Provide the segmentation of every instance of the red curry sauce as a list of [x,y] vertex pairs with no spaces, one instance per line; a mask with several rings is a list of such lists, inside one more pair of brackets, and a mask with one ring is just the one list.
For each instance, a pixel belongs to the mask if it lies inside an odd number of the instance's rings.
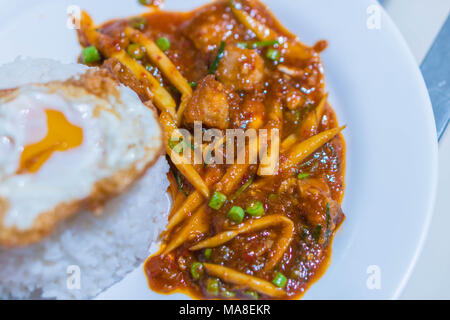
[[[225,266],[246,274],[271,282],[278,271],[288,280],[284,286],[287,299],[299,298],[304,292],[325,270],[329,261],[333,236],[344,218],[340,205],[344,193],[345,143],[341,134],[336,137],[317,150],[294,170],[271,177],[262,185],[258,185],[257,165],[250,166],[240,185],[244,185],[252,179],[252,184],[239,194],[233,193],[218,211],[208,207],[209,230],[192,238],[167,255],[156,254],[147,260],[144,268],[151,290],[163,293],[181,291],[197,298],[248,298],[271,299],[268,295],[255,293],[244,286],[233,284],[215,277],[214,284],[219,290],[211,290],[211,278],[203,269],[199,278],[194,278],[190,269],[193,263],[206,262]],[[257,118],[265,125],[269,120],[270,109],[275,105],[281,105],[282,120],[280,137],[282,141],[291,135],[295,135],[301,141],[319,133],[338,126],[336,115],[330,106],[326,104],[317,126],[312,128],[302,126],[306,117],[319,103],[325,94],[323,67],[318,54],[327,47],[326,41],[320,41],[312,47],[307,47],[308,58],[286,53],[283,45],[274,45],[274,49],[281,53],[278,59],[268,59],[268,48],[236,49],[236,44],[258,41],[254,33],[237,20],[230,8],[228,1],[219,1],[187,13],[156,11],[143,15],[144,22],[137,26],[147,37],[154,40],[165,37],[170,41],[170,47],[165,53],[188,81],[194,84],[194,95],[201,85],[207,87],[210,82],[217,81],[216,88],[224,92],[229,108],[225,128],[250,128]],[[263,270],[279,233],[277,228],[239,235],[229,242],[207,250],[193,251],[188,249],[196,243],[233,227],[226,215],[232,206],[245,208],[254,201],[263,203],[265,215],[280,214],[292,220],[295,225],[293,239],[274,270],[267,271]],[[282,27],[265,6],[256,1],[242,1],[242,9],[289,41],[295,41],[295,37]],[[226,43],[225,50],[228,58],[236,51],[238,59],[242,58],[249,68],[249,78],[238,84],[240,68],[236,71],[226,58],[222,59],[212,79],[205,80],[212,63],[216,59],[221,41]],[[130,18],[107,22],[98,31],[111,37],[112,45],[125,50],[131,43],[124,36],[123,29],[130,24]],[[115,72],[120,80],[134,89],[145,100],[141,86],[123,66],[118,72],[114,61],[104,61],[106,67]],[[139,60],[179,102],[180,95],[148,59],[144,57]],[[212,173],[220,177],[227,169],[227,165],[208,164],[199,169],[201,176]],[[194,189],[185,178],[180,177],[181,189],[189,195]],[[169,242],[184,225],[179,225],[165,238],[164,243]],[[192,124],[184,121],[182,127],[192,130]],[[250,77],[260,67],[262,75]],[[219,115],[212,114],[212,124]],[[256,218],[246,215],[244,221]],[[176,168],[172,166],[176,177]]]

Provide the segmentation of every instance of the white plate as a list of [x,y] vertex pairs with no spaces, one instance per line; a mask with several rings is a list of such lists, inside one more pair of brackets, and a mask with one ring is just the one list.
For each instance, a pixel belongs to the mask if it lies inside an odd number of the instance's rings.
[[[344,133],[347,143],[347,156],[346,193],[343,206],[347,218],[334,242],[332,263],[326,274],[306,293],[305,298],[358,299],[388,299],[397,297],[406,283],[421,249],[427,230],[434,202],[437,173],[437,146],[434,122],[429,99],[421,74],[404,40],[387,15],[381,10],[380,29],[369,29],[366,24],[375,1],[365,0],[336,1],[332,0],[265,0],[285,25],[307,43],[311,44],[320,39],[329,39],[330,46],[323,55],[331,104],[337,111],[340,123],[349,125]],[[3,45],[0,54],[0,63],[9,62],[19,55],[54,58],[69,62],[75,61],[80,50],[73,30],[66,29],[66,10],[68,5],[76,4],[90,12],[97,21],[139,13],[145,9],[134,0],[99,0],[7,1],[0,2],[0,41]],[[142,270],[138,268],[123,280],[102,294],[99,298],[128,299],[150,299],[185,298],[181,294],[169,296],[155,294],[148,289]],[[166,9],[191,9],[207,1],[167,0]],[[379,270],[381,287],[377,289],[367,285],[370,270]]]

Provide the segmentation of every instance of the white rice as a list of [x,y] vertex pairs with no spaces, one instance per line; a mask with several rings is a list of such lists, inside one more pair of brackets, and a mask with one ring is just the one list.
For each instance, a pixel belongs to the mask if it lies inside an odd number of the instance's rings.
[[0,89],[11,88],[30,83],[44,83],[52,81],[64,81],[71,77],[84,72],[89,69],[87,66],[73,63],[74,64],[62,64],[54,60],[48,59],[32,59],[19,57],[13,62],[0,66]]
[[[170,203],[165,191],[168,186],[166,175],[169,169],[166,159],[162,156],[155,165],[147,171],[143,178],[136,182],[128,192],[112,200],[108,203],[102,216],[98,217],[87,211],[79,213],[73,218],[62,223],[51,236],[39,243],[30,247],[10,250],[0,248],[0,299],[12,298],[21,299],[35,298],[78,299],[92,298],[121,279],[140,264],[148,255],[151,243],[155,241],[166,222]],[[0,68],[0,88],[8,88],[31,82],[45,82],[53,80],[62,80],[84,71],[85,67],[75,65],[63,65],[50,60],[19,60],[14,63]]]

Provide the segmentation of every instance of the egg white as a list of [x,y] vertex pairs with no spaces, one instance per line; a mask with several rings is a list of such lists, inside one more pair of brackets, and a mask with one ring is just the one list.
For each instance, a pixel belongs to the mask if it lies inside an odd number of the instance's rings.
[[[161,131],[157,122],[154,111],[144,106],[135,93],[128,88],[121,86],[116,88],[119,95],[110,93],[105,99],[81,89],[66,88],[71,84],[60,83],[51,85],[41,84],[33,84],[21,86],[11,94],[0,98],[0,197],[8,203],[2,222],[3,227],[24,230],[31,228],[39,215],[51,211],[61,204],[74,202],[89,197],[94,185],[103,179],[113,176],[116,172],[132,167],[139,171],[145,168],[161,147]],[[80,146],[63,152],[55,152],[36,173],[18,173],[22,153],[25,147],[43,140],[47,133],[46,111],[50,109],[62,112],[70,123],[83,129],[83,141]]]

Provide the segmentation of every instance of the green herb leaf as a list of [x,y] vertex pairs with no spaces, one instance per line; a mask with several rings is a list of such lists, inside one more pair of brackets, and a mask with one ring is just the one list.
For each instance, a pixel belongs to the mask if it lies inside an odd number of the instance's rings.
[[178,170],[176,174],[177,175],[175,175],[178,187],[181,192],[187,197],[188,197],[188,195],[186,191],[184,190],[181,177],[181,174]]
[[326,209],[327,225],[327,229],[329,229],[331,224],[330,208],[330,205],[328,201],[327,204]]
[[218,53],[214,61],[210,67],[208,74],[215,74],[216,70],[217,70],[220,60],[223,58],[225,49],[225,42],[223,41],[221,41],[219,48]]
[[279,60],[281,56],[280,51],[279,51],[275,49],[271,48],[267,50],[266,57],[271,60],[276,61],[278,61]]
[[211,258],[212,250],[211,248],[208,248],[204,250],[204,255],[205,259],[209,260]]
[[330,208],[330,204],[331,203],[327,202],[326,209],[326,221],[327,223],[325,236],[327,241],[329,240],[331,233],[331,219]]
[[147,21],[145,18],[141,17],[134,17],[136,18],[132,18],[129,23],[130,23],[130,26],[133,27],[133,28],[141,31],[145,30],[145,29],[147,25]]
[[308,173],[299,173],[297,176],[298,179],[300,180],[304,180],[310,176],[312,174]]
[[254,177],[255,176],[251,176],[246,182],[246,183],[239,188],[235,193],[231,199],[232,200],[236,199],[238,197],[253,183]]
[[280,44],[278,40],[265,40],[267,41],[263,41],[243,42],[239,42],[236,44],[239,48],[244,49],[251,49],[262,48],[276,45]]
[[319,241],[321,235],[322,229],[322,225],[320,224],[318,224],[315,229],[314,232],[313,236],[315,241]]

